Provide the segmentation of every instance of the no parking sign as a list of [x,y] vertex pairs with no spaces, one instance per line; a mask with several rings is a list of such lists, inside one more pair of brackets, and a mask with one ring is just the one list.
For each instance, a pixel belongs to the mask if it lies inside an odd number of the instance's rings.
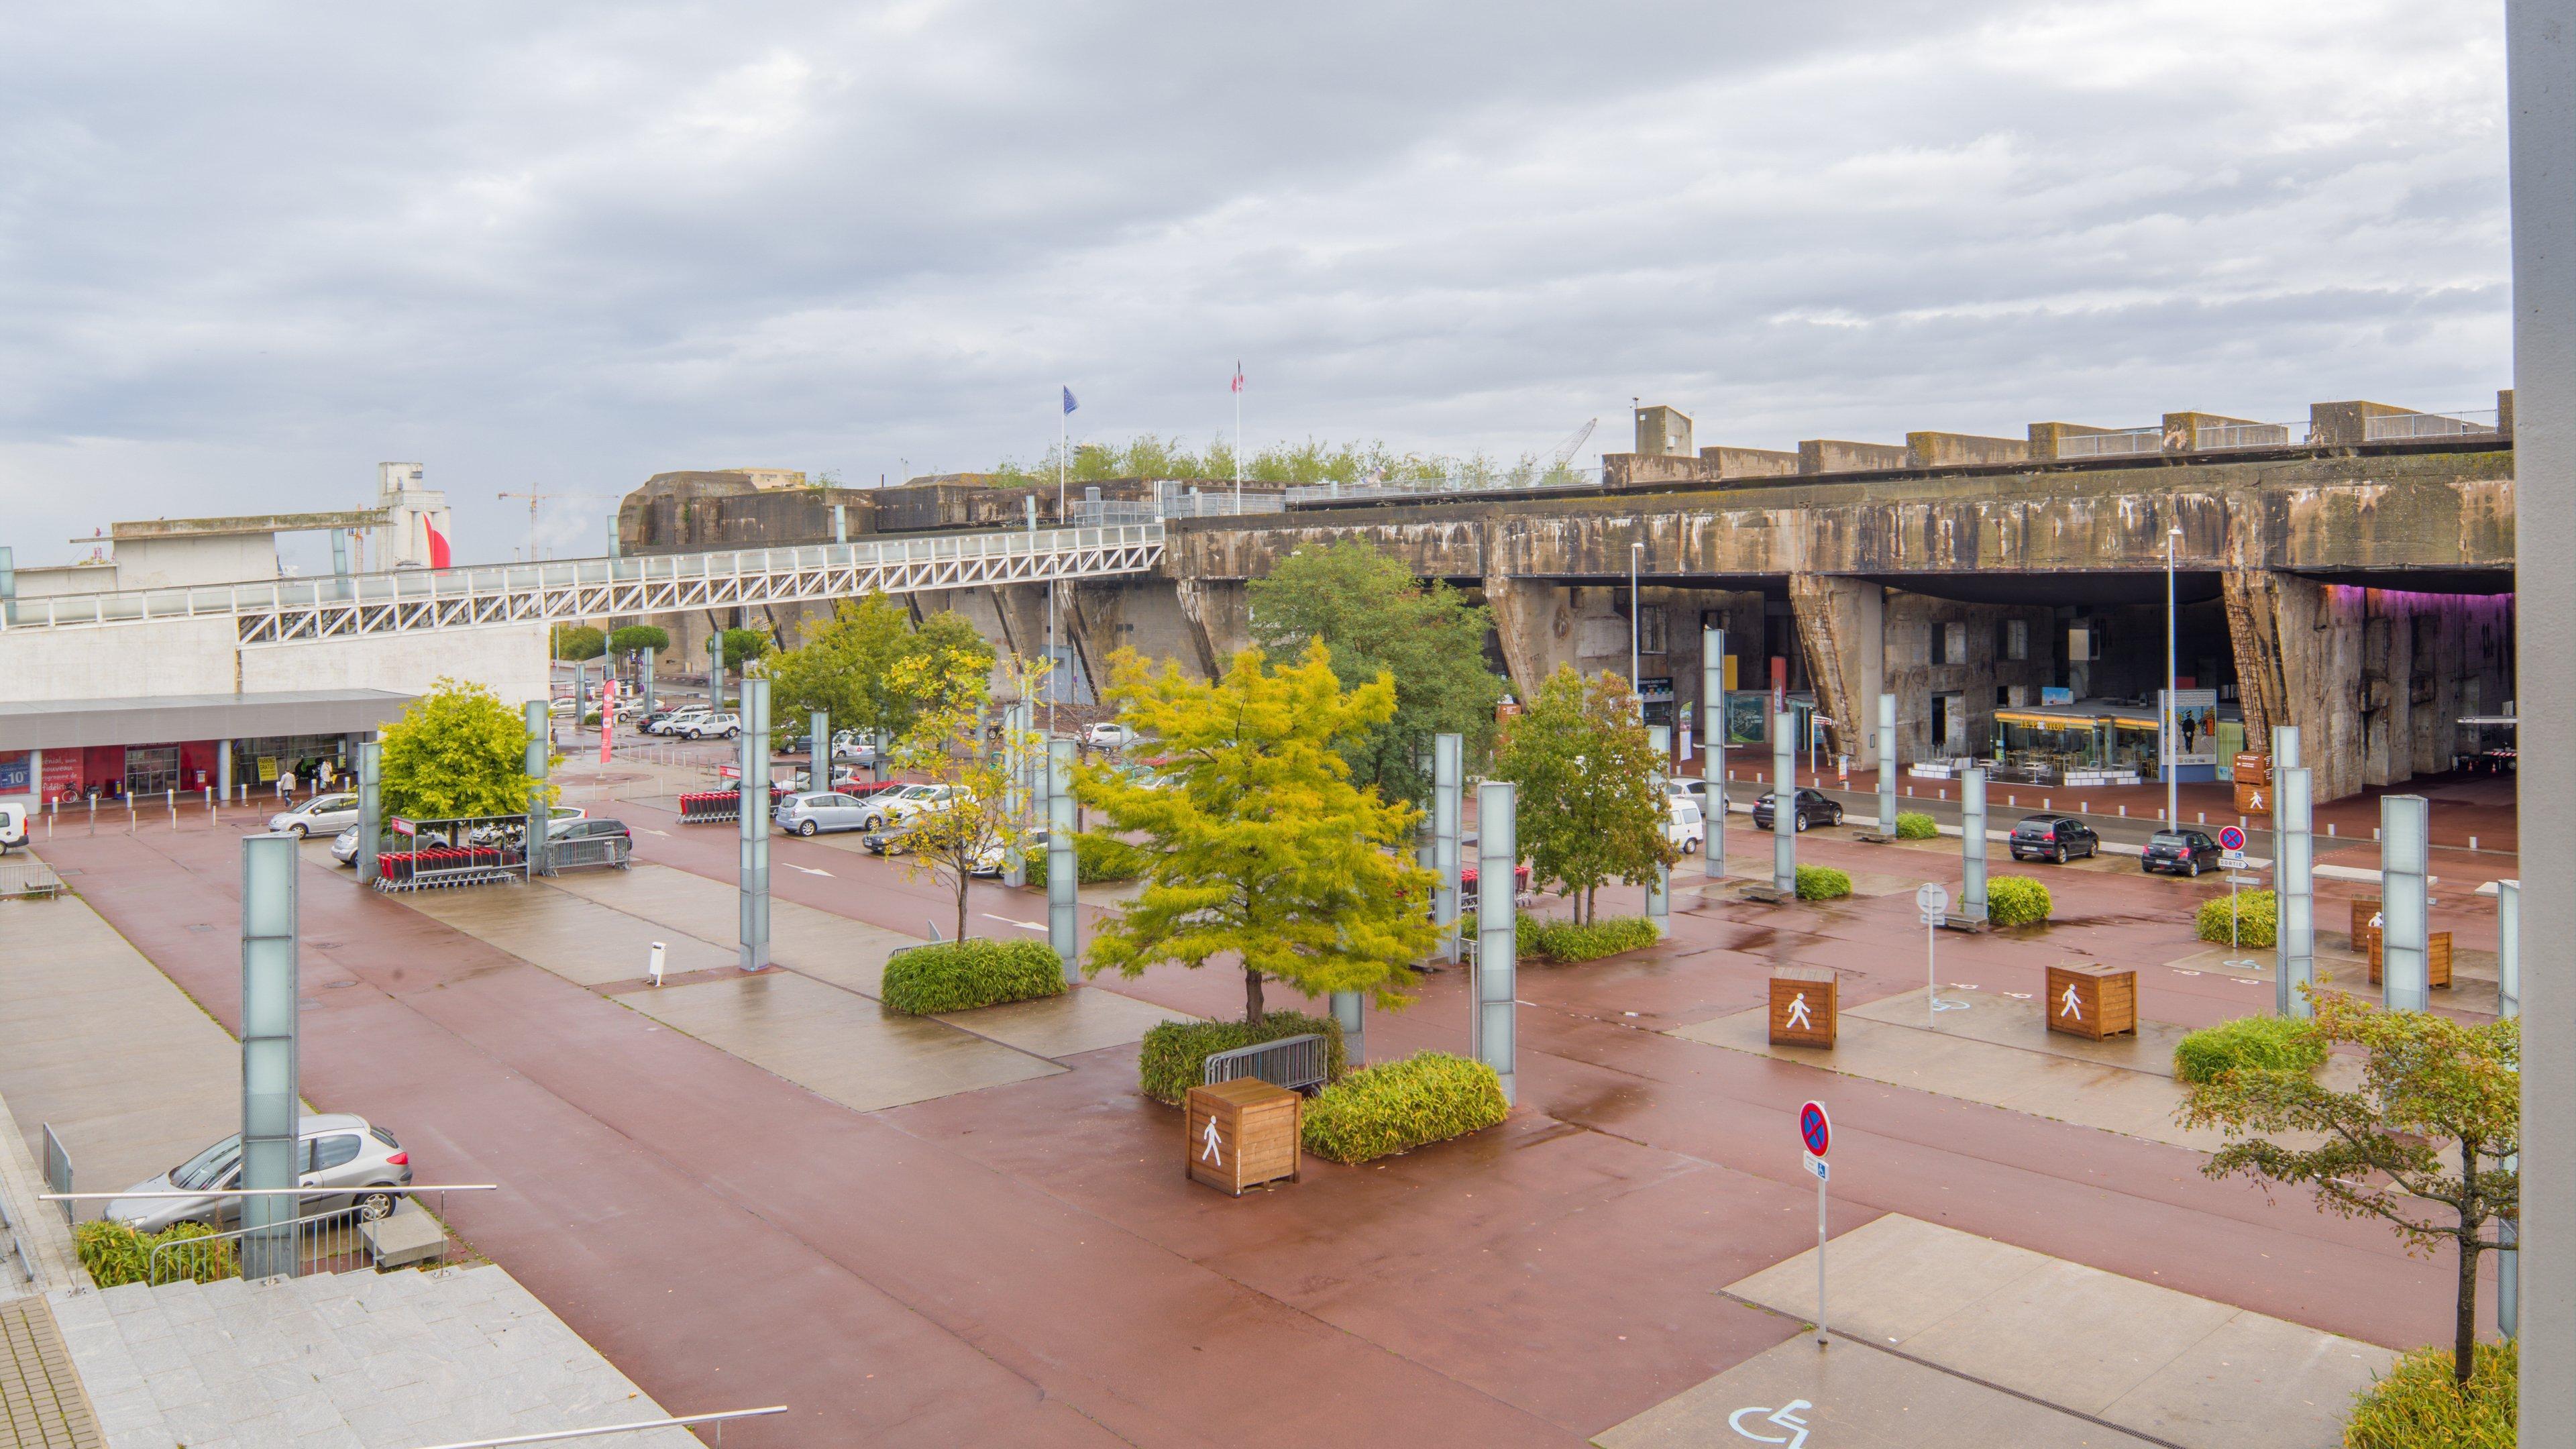
[[2218,840],[2224,854],[2221,863],[2222,868],[2228,870],[2242,869],[2244,865],[2243,850],[2246,838],[2243,830],[2235,825],[2222,827],[2218,835]]

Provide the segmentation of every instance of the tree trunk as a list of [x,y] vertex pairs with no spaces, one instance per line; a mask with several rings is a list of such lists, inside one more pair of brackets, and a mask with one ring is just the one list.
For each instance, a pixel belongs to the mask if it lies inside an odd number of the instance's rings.
[[1263,982],[1264,978],[1260,971],[1247,968],[1245,972],[1246,1004],[1247,1010],[1246,1020],[1248,1024],[1258,1024],[1265,1014]]
[[957,895],[956,939],[962,941],[966,939],[969,898],[970,878],[962,869],[959,874],[959,882]]
[[[2455,1334],[2454,1381],[2465,1386],[2471,1377],[2476,1332],[2477,1268],[2479,1253],[2475,1245],[2478,1226],[2463,1214],[2461,1231],[2457,1239],[2459,1254]],[[2466,1159],[2474,1164],[2474,1152]]]

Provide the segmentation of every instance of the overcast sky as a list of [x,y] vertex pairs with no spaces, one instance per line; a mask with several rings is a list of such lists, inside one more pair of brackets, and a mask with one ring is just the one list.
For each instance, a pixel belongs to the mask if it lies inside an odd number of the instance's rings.
[[2509,375],[2501,8],[2489,0],[1722,3],[1199,6],[1136,3],[208,5],[30,4],[0,7],[0,535],[26,564],[71,557],[66,539],[117,519],[363,505],[379,460],[420,460],[458,508],[460,559],[506,558],[525,546],[526,510],[498,490],[597,493],[548,506],[547,552],[595,552],[612,498],[661,470],[759,463],[861,480],[1035,458],[1054,442],[1058,384],[1078,392],[1077,439],[1230,430],[1229,374],[1243,360],[1250,440],[1379,438],[1402,449],[1543,452],[1595,416],[1594,452],[1628,448],[1632,395],[1692,412],[1699,441],[1783,447],[1816,435],[1897,441],[1909,427],[2017,434],[2033,419],[2140,425],[2173,408],[2299,420],[2312,400],[2363,397],[2426,408],[2490,407]]

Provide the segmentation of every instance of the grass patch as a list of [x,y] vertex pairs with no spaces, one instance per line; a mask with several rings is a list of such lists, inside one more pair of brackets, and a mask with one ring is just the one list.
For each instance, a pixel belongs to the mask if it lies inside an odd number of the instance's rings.
[[2273,948],[2277,940],[2277,903],[2273,890],[2241,891],[2232,896],[2215,897],[2203,903],[2195,913],[2195,930],[2200,939],[2220,944],[2230,944],[2230,903],[2234,902],[2236,913],[2236,932],[2233,943],[2247,947]]
[[[141,1234],[126,1224],[108,1221],[83,1222],[74,1230],[78,1257],[100,1289],[147,1281],[152,1249],[158,1245],[215,1237],[216,1230],[193,1222],[176,1224],[158,1234]],[[208,1282],[239,1276],[232,1243],[224,1240],[208,1247],[164,1256],[159,1282],[195,1281]]]
[[1339,1024],[1331,1019],[1284,1010],[1268,1012],[1258,1024],[1239,1021],[1163,1022],[1148,1030],[1141,1043],[1139,1054],[1140,1088],[1148,1095],[1169,1105],[1181,1106],[1191,1088],[1202,1084],[1204,1060],[1211,1054],[1311,1032],[1327,1038],[1327,1081],[1339,1081],[1346,1070],[1346,1055]]
[[2005,875],[1992,878],[1988,883],[1988,919],[1991,925],[2008,927],[2046,921],[2052,912],[2053,902],[2050,892],[2043,883],[2029,876]]
[[1796,867],[1795,883],[1797,899],[1813,901],[1848,897],[1852,891],[1851,879],[1846,872],[1834,868],[1801,864]]
[[1448,1053],[1425,1051],[1411,1057],[1361,1069],[1329,1087],[1305,1106],[1302,1143],[1308,1152],[1342,1163],[1357,1163],[1461,1136],[1501,1122],[1509,1112],[1495,1070],[1487,1065]]
[[1901,812],[1896,816],[1895,837],[1904,840],[1925,840],[1937,838],[1938,833],[1936,822],[1929,814],[1918,812]]
[[2348,1449],[2511,1449],[2516,1443],[2518,1342],[2476,1344],[2470,1381],[2464,1387],[2455,1382],[2453,1352],[2449,1347],[2428,1347],[2403,1356],[2386,1376],[2358,1395],[2342,1441]]
[[2214,1081],[2226,1072],[2242,1069],[2309,1073],[2322,1065],[2328,1049],[2307,1021],[2271,1016],[2249,1016],[2188,1033],[2177,1043],[2174,1054],[2175,1075],[2180,1082],[2196,1084]]
[[[1150,856],[1144,849],[1114,837],[1087,832],[1075,835],[1074,840],[1078,885],[1126,881],[1142,877],[1150,864]],[[1025,880],[1030,887],[1043,889],[1048,879],[1048,856],[1043,850],[1029,856],[1025,862]]]
[[888,960],[882,978],[881,1000],[891,1009],[913,1015],[944,1013],[1060,994],[1065,990],[1061,960],[1048,944],[1027,940],[1004,942],[979,939],[931,944],[904,949]]

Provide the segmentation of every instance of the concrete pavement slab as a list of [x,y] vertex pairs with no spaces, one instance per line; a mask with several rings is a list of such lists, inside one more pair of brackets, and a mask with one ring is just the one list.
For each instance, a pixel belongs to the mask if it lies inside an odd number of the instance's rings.
[[1059,1058],[1139,1041],[1150,1028],[1162,1022],[1196,1020],[1192,1016],[1084,983],[1058,996],[939,1015],[937,1021],[1040,1057]]
[[[1958,1375],[2195,1449],[2254,1444],[2327,1448],[2336,1444],[2351,1395],[2394,1362],[2392,1351],[1894,1213],[1837,1237],[1828,1249],[1829,1310],[1838,1333],[1885,1346]],[[1728,1294],[1804,1319],[1812,1318],[1816,1268],[1812,1249],[1730,1285]]]
[[733,945],[705,940],[657,921],[602,904],[548,882],[527,885],[399,893],[393,898],[433,919],[588,987],[644,980],[652,942],[666,944],[666,974],[673,976],[739,964]]
[[[724,949],[730,962],[739,931],[738,894],[734,884],[659,865],[639,864],[624,872],[585,872],[549,878],[546,886],[693,936]],[[922,940],[774,896],[771,905],[772,959],[851,990],[878,995],[884,960],[894,952]]]
[[1602,1449],[1710,1449],[1722,1445],[1812,1445],[1819,1449],[1982,1449],[2147,1449],[2148,1441],[1846,1339],[1822,1350],[1802,1334],[1597,1436]]
[[620,1003],[850,1108],[866,1111],[1052,1074],[1064,1069],[1042,1059],[933,1020],[890,1014],[875,1000],[792,973],[780,971],[619,995]]

